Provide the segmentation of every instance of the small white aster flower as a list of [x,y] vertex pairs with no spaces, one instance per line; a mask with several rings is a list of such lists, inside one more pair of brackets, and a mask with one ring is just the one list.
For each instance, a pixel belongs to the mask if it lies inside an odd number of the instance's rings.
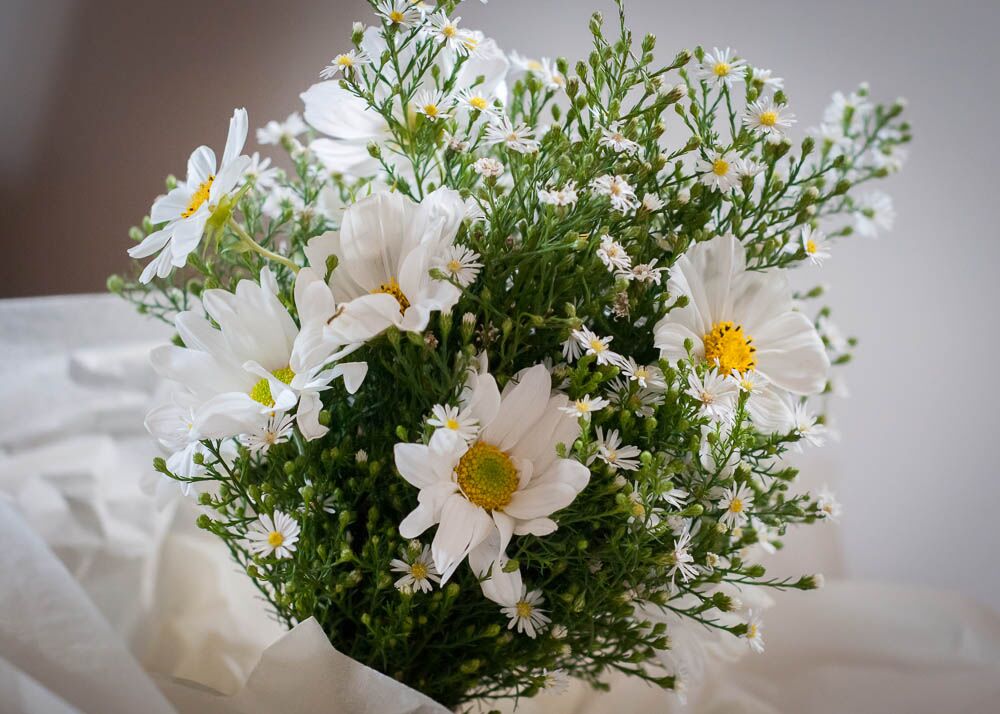
[[637,264],[627,270],[619,271],[618,276],[628,280],[643,283],[649,283],[659,285],[662,279],[662,273],[668,269],[664,267],[656,267],[657,261],[655,258],[648,263]]
[[432,417],[427,420],[428,425],[432,426],[439,430],[446,430],[467,442],[476,438],[479,431],[479,422],[466,411],[461,411],[459,407],[438,404],[432,408]]
[[719,508],[724,511],[719,520],[721,524],[731,529],[739,528],[746,524],[748,520],[747,510],[753,506],[753,491],[745,484],[738,485],[724,489],[719,504]]
[[700,182],[709,187],[723,192],[727,192],[739,184],[739,176],[736,169],[737,157],[733,154],[717,152],[708,159],[700,159],[695,166],[696,170],[701,173]]
[[423,89],[414,97],[414,105],[417,112],[434,121],[450,117],[449,108],[449,100],[443,93],[428,89]]
[[739,178],[748,177],[754,177],[764,170],[764,165],[749,157],[737,159],[734,163],[733,168]]
[[609,382],[609,393],[613,395],[616,403],[623,409],[632,412],[635,416],[644,417],[653,416],[657,407],[664,401],[663,390],[659,389],[638,387],[634,389],[629,381],[621,377],[617,377]]
[[640,365],[633,357],[628,357],[622,365],[622,372],[631,380],[637,382],[640,386],[644,388],[648,387],[662,389],[666,389],[666,384],[663,372],[657,365]]
[[578,199],[575,181],[569,181],[562,188],[556,189],[539,189],[538,195],[540,203],[558,206],[569,206],[575,204]]
[[386,0],[378,5],[377,14],[381,16],[387,20],[389,24],[405,28],[411,27],[419,22],[422,18],[421,12],[412,2],[412,0]]
[[630,269],[631,265],[631,259],[628,255],[624,247],[610,236],[604,235],[601,240],[600,246],[596,251],[599,258],[612,273],[615,269],[626,270]]
[[764,652],[764,644],[762,636],[762,621],[760,617],[755,615],[752,609],[748,611],[747,629],[744,637],[753,651],[759,654]]
[[725,375],[721,375],[715,366],[706,371],[704,377],[700,377],[694,369],[689,372],[688,377],[689,388],[685,392],[698,402],[700,413],[716,421],[721,421],[731,418],[735,405],[735,400],[737,388]]
[[591,183],[591,188],[599,194],[609,197],[613,208],[624,214],[638,205],[635,191],[624,178],[618,175],[604,175],[595,179]]
[[390,564],[392,572],[404,574],[394,582],[394,586],[401,592],[413,593],[417,591],[424,592],[430,592],[433,588],[432,582],[439,583],[440,579],[434,564],[430,545],[424,545],[420,554],[409,562],[401,559],[393,559]]
[[568,630],[566,626],[561,624],[556,624],[552,626],[550,632],[550,636],[554,639],[559,640],[564,639],[568,634]]
[[345,77],[349,76],[361,66],[370,64],[371,60],[366,53],[357,51],[353,49],[346,53],[339,54],[331,60],[331,63],[320,72],[320,77],[324,79],[332,79],[342,73]]
[[822,265],[823,261],[829,258],[831,254],[827,248],[828,240],[825,233],[808,225],[804,225],[800,232],[800,238],[801,248],[812,263],[816,265]]
[[765,89],[769,89],[775,91],[783,89],[784,85],[784,79],[774,76],[772,70],[754,67],[752,71],[752,81],[755,83],[760,83]]
[[583,354],[584,348],[574,334],[572,334],[561,344],[561,351],[565,360],[570,363],[577,360]]
[[846,96],[843,92],[837,91],[832,95],[831,103],[824,112],[824,122],[832,124],[843,124],[849,112],[852,118],[852,123],[856,122],[868,114],[873,107],[860,92],[853,92]]
[[355,454],[355,461],[359,464],[363,464],[368,462],[369,456],[367,452],[363,449],[359,449]]
[[784,105],[777,104],[771,96],[753,102],[746,108],[743,118],[743,124],[758,134],[764,136],[784,136],[784,130],[790,127],[796,122],[795,115],[788,111]]
[[491,115],[495,113],[492,97],[483,92],[479,87],[470,87],[462,90],[457,97],[457,104],[462,108],[471,111],[480,112]]
[[429,17],[427,30],[429,35],[452,51],[467,51],[466,38],[466,33],[458,28],[461,17],[456,17],[449,19],[443,10]]
[[444,142],[448,149],[457,153],[464,153],[468,148],[468,141],[446,132],[444,135]]
[[262,191],[268,191],[276,186],[279,178],[282,174],[281,170],[276,167],[271,166],[271,159],[268,157],[261,157],[259,152],[254,152],[250,157],[251,161],[244,175],[247,181],[252,181],[256,187]]
[[295,550],[300,531],[300,526],[292,517],[280,511],[274,511],[273,515],[261,514],[258,519],[250,528],[247,533],[246,547],[253,553],[260,555],[274,555],[277,559],[289,558]]
[[710,52],[706,52],[697,73],[699,78],[717,86],[730,85],[734,82],[741,82],[744,78],[743,74],[746,67],[745,61],[736,59],[731,49],[727,47],[723,50],[715,48]]
[[895,220],[895,211],[890,197],[882,192],[874,192],[860,198],[856,203],[854,229],[861,235],[867,237],[877,237],[880,232],[891,230]]
[[637,447],[628,445],[624,446],[618,430],[612,430],[605,433],[602,427],[597,427],[596,432],[597,452],[591,457],[590,462],[598,458],[607,464],[612,473],[619,469],[630,471],[638,470],[640,464],[637,458],[642,451]]
[[740,391],[753,395],[760,394],[764,389],[768,383],[765,377],[753,369],[749,369],[742,373],[738,370],[734,368],[728,378]]
[[484,137],[485,142],[489,145],[503,143],[510,149],[522,153],[532,153],[538,149],[539,144],[533,137],[533,131],[526,125],[522,123],[514,126],[508,118],[504,116],[497,119],[487,127]]
[[453,245],[444,252],[437,267],[443,273],[462,287],[467,287],[475,281],[483,265],[480,261],[479,254],[463,246]]
[[654,213],[662,209],[665,205],[662,199],[657,195],[653,193],[646,193],[643,198],[641,204],[644,209],[650,213]]
[[528,592],[526,586],[522,585],[521,596],[513,605],[502,607],[501,612],[509,618],[508,630],[516,627],[518,632],[526,634],[533,639],[548,625],[550,619],[540,607],[544,602],[540,589]]
[[622,361],[622,357],[610,349],[609,345],[614,337],[599,337],[584,325],[580,330],[574,330],[572,335],[578,342],[588,355],[594,355],[596,358],[596,363],[601,366],[612,364],[619,365]]
[[694,558],[689,549],[691,538],[690,530],[686,527],[675,540],[674,546],[669,555],[670,568],[668,573],[672,581],[678,574],[685,583],[698,575],[698,569],[694,562]]
[[546,691],[550,691],[556,694],[562,694],[569,688],[569,679],[566,673],[563,669],[556,669],[551,671],[543,669],[541,688]]
[[555,90],[564,89],[566,85],[566,79],[558,70],[556,66],[556,62],[548,58],[543,57],[541,61],[541,66],[537,74],[544,87],[551,90]]
[[794,405],[793,414],[793,422],[794,426],[793,431],[805,442],[813,446],[820,447],[825,443],[825,435],[826,429],[824,425],[818,423],[817,418],[811,411],[805,403],[798,402]]
[[588,394],[583,397],[571,402],[566,406],[560,408],[561,411],[574,416],[587,418],[590,414],[599,410],[607,406],[610,402],[606,399],[602,397],[592,397]]
[[473,170],[478,174],[486,178],[495,178],[501,176],[504,171],[504,165],[496,159],[491,157],[483,157],[476,160],[473,165]]
[[607,127],[602,129],[602,135],[599,140],[599,145],[609,148],[618,153],[634,154],[640,148],[638,143],[627,138],[622,132],[620,123],[616,122]]
[[825,485],[817,494],[816,500],[818,513],[821,517],[832,522],[837,522],[843,510],[841,505],[834,495]]
[[660,499],[669,505],[680,510],[684,507],[685,503],[690,496],[689,492],[683,489],[677,487],[673,487],[660,494]]
[[282,122],[271,120],[262,128],[257,129],[256,135],[258,143],[262,145],[279,145],[293,140],[298,136],[307,131],[307,127],[299,113],[293,112]]
[[291,437],[293,426],[293,416],[286,414],[277,414],[251,432],[242,436],[238,439],[252,453],[266,454],[271,446],[287,442]]

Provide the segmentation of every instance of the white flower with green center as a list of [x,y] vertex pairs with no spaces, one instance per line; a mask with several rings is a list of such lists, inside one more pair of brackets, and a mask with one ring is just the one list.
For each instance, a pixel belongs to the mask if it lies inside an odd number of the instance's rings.
[[510,382],[501,394],[493,377],[485,371],[469,373],[461,399],[461,408],[478,421],[478,431],[470,443],[437,432],[428,444],[402,443],[394,446],[395,463],[401,477],[420,490],[417,507],[399,524],[402,537],[416,538],[433,525],[439,524],[431,547],[435,565],[445,583],[468,555],[477,573],[502,557],[513,535],[547,535],[558,527],[551,515],[569,505],[590,480],[589,469],[577,461],[557,456],[557,444],[571,445],[580,432],[576,421],[561,412],[569,399],[563,394],[551,394],[551,376],[543,364],[525,370],[518,380]]
[[775,387],[796,394],[813,394],[823,391],[829,366],[827,353],[811,321],[802,313],[794,311],[790,290],[785,273],[777,270],[755,271],[747,270],[745,250],[735,237],[726,234],[694,246],[678,260],[670,270],[668,290],[671,295],[686,295],[689,301],[686,306],[672,310],[654,326],[654,341],[663,358],[673,362],[687,358],[686,340],[691,343],[693,356],[717,367],[721,374],[756,370]]
[[[363,307],[363,319],[369,338],[394,325],[402,331],[423,332],[433,311],[449,312],[461,296],[461,290],[450,282],[431,277],[431,270],[451,258],[449,254],[465,215],[466,206],[458,193],[449,189],[437,189],[418,204],[397,193],[378,193],[351,205],[344,213],[339,231],[330,231],[311,240],[304,251],[313,270],[322,274],[330,256],[338,261],[328,278],[329,289],[338,305],[352,304],[359,312]],[[327,323],[327,331],[333,339],[342,341],[347,338],[338,335],[340,316],[333,316]]]
[[274,511],[273,515],[261,514],[258,520],[248,529],[246,537],[246,546],[251,553],[267,556],[273,556],[279,559],[290,558],[295,551],[300,532],[300,525],[290,516],[280,511]]
[[[278,287],[269,269],[262,270],[259,281],[241,280],[233,294],[223,290],[208,290],[202,295],[205,312],[218,325],[217,329],[203,316],[191,311],[179,313],[174,323],[184,347],[169,344],[154,349],[150,357],[154,367],[161,375],[182,385],[181,404],[194,410],[193,429],[201,439],[218,439],[257,433],[275,415],[296,408],[296,421],[305,439],[316,439],[327,431],[318,422],[321,392],[340,376],[352,394],[360,385],[368,369],[365,362],[336,362],[357,348],[358,344],[333,343],[313,329],[300,330],[277,296]],[[304,322],[324,314],[325,304],[316,304],[315,296],[329,297],[329,292],[321,282],[321,291],[305,291],[301,282],[310,279],[310,272],[303,270],[296,283],[296,298],[299,315]]]
[[166,278],[175,268],[181,268],[186,264],[188,257],[199,246],[209,220],[220,204],[237,187],[250,163],[250,157],[241,154],[249,130],[246,109],[236,109],[231,119],[228,136],[221,162],[217,164],[215,153],[208,146],[199,146],[189,157],[186,180],[153,203],[149,219],[155,224],[167,223],[164,227],[147,236],[142,242],[128,251],[130,256],[137,259],[160,253],[143,269],[139,282],[147,283],[154,277]]

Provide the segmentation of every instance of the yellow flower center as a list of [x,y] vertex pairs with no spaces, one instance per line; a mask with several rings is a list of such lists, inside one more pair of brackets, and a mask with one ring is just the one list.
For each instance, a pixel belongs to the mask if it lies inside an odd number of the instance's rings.
[[540,61],[534,60],[528,60],[525,64],[526,68],[530,71],[537,72],[542,70],[543,66]]
[[395,298],[399,304],[401,313],[404,313],[410,306],[410,302],[400,288],[399,284],[395,278],[390,278],[388,282],[382,284],[376,289],[371,291],[371,294],[388,294]]
[[410,575],[416,580],[425,580],[430,572],[428,568],[423,562],[413,562],[410,567]]
[[756,639],[759,633],[758,626],[752,623],[748,625],[748,626],[746,635],[748,639]]
[[713,67],[713,73],[718,77],[722,77],[727,76],[730,72],[731,67],[728,63],[724,62],[717,62]]
[[595,338],[590,340],[589,344],[591,350],[595,353],[601,353],[607,350],[609,348],[600,340]]
[[729,506],[729,511],[735,513],[739,513],[743,511],[744,505],[741,499],[737,498],[733,498]]
[[394,23],[402,23],[404,19],[404,13],[398,10],[394,10],[389,13],[389,19]]
[[609,187],[609,191],[610,195],[617,196],[621,195],[623,190],[621,186],[618,182],[612,182]]
[[439,110],[436,104],[426,104],[423,108],[424,113],[428,116],[433,118],[439,114]]
[[521,600],[516,603],[515,609],[516,608],[517,617],[526,619],[530,618],[534,611],[533,605],[523,600]]
[[267,543],[273,548],[277,548],[281,546],[284,542],[285,538],[281,532],[277,531],[271,531],[268,536]]
[[741,325],[735,325],[730,321],[723,321],[715,324],[712,328],[703,338],[706,360],[711,363],[718,362],[719,369],[722,374],[731,374],[734,369],[742,373],[754,369],[756,365],[755,353],[756,349],[752,344],[752,337],[743,333]]
[[476,96],[469,99],[469,104],[474,108],[481,111],[486,109],[488,107],[488,103],[486,99],[480,96]]
[[451,259],[446,265],[447,270],[453,274],[457,274],[461,270],[462,266],[461,262],[456,259]]
[[764,111],[759,116],[759,123],[764,126],[773,127],[777,123],[778,115],[776,111]]
[[453,430],[458,430],[460,425],[458,421],[453,418],[448,418],[445,423],[446,428]]
[[354,66],[354,60],[348,55],[341,54],[336,59],[336,64],[344,68],[350,68]]
[[644,518],[645,514],[645,510],[644,505],[638,502],[635,502],[631,505],[630,510],[632,514],[636,518]]
[[712,169],[713,173],[718,176],[725,176],[729,171],[729,163],[722,158],[718,158],[713,161]]
[[457,27],[454,25],[449,23],[442,27],[441,32],[445,37],[451,39],[457,35]]
[[[262,378],[253,386],[248,395],[254,400],[265,406],[270,407],[275,404],[271,390],[269,380]],[[288,384],[291,382],[295,375],[294,371],[287,367],[273,372],[273,376],[283,383]]]
[[458,484],[469,501],[489,511],[500,509],[509,504],[519,484],[518,472],[509,456],[498,448],[488,443],[477,442],[467,450],[460,460],[455,471]]
[[805,249],[808,254],[815,254],[817,250],[817,246],[814,240],[810,239],[806,243]]
[[215,175],[211,175],[205,181],[200,184],[193,194],[187,208],[181,214],[183,218],[187,218],[194,214],[209,197],[211,187],[215,179]]

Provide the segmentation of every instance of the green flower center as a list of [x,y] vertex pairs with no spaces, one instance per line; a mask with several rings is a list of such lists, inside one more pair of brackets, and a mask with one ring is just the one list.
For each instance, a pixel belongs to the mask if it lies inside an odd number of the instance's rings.
[[[262,378],[253,386],[248,395],[254,400],[268,407],[272,407],[275,403],[272,395],[269,380]],[[285,384],[289,384],[295,376],[294,371],[287,367],[273,372],[274,377]]]
[[518,472],[509,456],[498,448],[488,443],[478,442],[469,448],[460,460],[456,468],[457,481],[463,492],[470,502],[489,511],[500,509],[509,504],[519,484]]

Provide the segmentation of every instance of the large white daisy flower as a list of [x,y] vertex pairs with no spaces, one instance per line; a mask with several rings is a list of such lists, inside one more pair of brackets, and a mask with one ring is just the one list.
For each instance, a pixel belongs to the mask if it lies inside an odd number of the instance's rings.
[[687,305],[670,311],[654,328],[655,343],[663,357],[673,362],[687,357],[684,341],[691,340],[694,355],[718,366],[720,374],[730,374],[735,369],[742,373],[752,369],[762,374],[772,385],[796,394],[816,394],[824,389],[829,363],[827,353],[811,321],[801,313],[794,311],[786,275],[780,271],[752,271],[747,269],[744,248],[734,236],[724,235],[694,246],[671,267],[668,288],[671,295],[686,295],[689,301]]
[[[348,391],[357,391],[368,369],[365,362],[331,364],[355,349],[357,344],[339,346],[318,339],[312,331],[300,330],[278,298],[276,281],[267,269],[262,270],[260,282],[241,280],[234,294],[223,290],[206,290],[203,296],[204,310],[218,326],[217,330],[204,316],[190,311],[179,313],[174,324],[185,347],[166,345],[154,349],[150,358],[158,373],[183,385],[178,401],[194,410],[192,428],[202,439],[218,439],[253,433],[277,413],[289,411],[298,405],[297,424],[306,439],[316,439],[327,431],[317,422],[321,405],[319,393],[338,377],[343,377]],[[301,302],[298,307],[304,320],[309,319],[317,307]]]
[[140,275],[140,282],[147,283],[155,276],[164,278],[175,268],[184,267],[189,255],[199,245],[209,219],[222,200],[235,189],[251,162],[250,158],[242,153],[248,130],[248,117],[245,109],[236,109],[231,119],[228,136],[221,163],[217,164],[215,153],[208,146],[199,146],[189,157],[186,180],[164,196],[156,200],[151,208],[150,219],[154,224],[167,223],[163,228],[149,235],[140,244],[127,251],[132,258],[144,258],[159,252],[158,256],[147,265]]
[[[435,279],[430,274],[452,247],[465,213],[465,205],[458,193],[449,189],[438,189],[418,204],[397,193],[379,193],[357,202],[345,211],[339,231],[328,232],[310,241],[305,250],[311,266],[316,270],[323,270],[329,256],[336,256],[338,263],[329,278],[330,289],[339,304],[363,298],[369,305],[373,336],[392,324],[405,331],[423,331],[426,327],[432,311],[449,311],[460,298],[461,290],[448,281]],[[338,327],[335,319],[330,325],[331,329]]]
[[396,444],[394,451],[396,467],[405,480],[420,489],[418,506],[399,524],[402,537],[415,538],[435,524],[439,525],[432,544],[433,561],[445,582],[468,555],[475,571],[481,574],[489,563],[500,562],[512,536],[525,534],[546,535],[558,528],[550,516],[570,504],[589,481],[591,471],[578,461],[558,457],[556,447],[558,443],[571,444],[579,433],[578,423],[560,410],[569,402],[564,394],[551,394],[551,376],[543,364],[526,369],[517,381],[507,385],[502,396],[493,377],[484,371],[470,373],[461,399],[462,407],[478,420],[478,433],[470,442],[436,432],[429,445],[410,443]]

